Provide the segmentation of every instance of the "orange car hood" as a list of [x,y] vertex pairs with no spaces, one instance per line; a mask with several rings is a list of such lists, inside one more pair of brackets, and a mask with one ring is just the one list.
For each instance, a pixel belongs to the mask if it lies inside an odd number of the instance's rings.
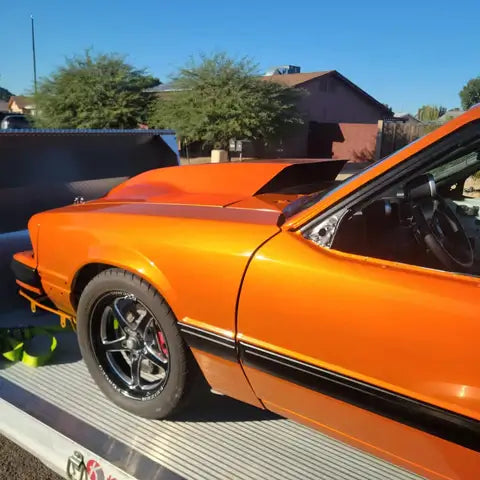
[[[230,206],[240,208],[265,209],[272,208],[279,211],[290,201],[298,197],[294,187],[312,183],[312,176],[317,183],[333,180],[344,166],[345,161],[304,161],[300,163],[278,161],[269,163],[263,162],[189,165],[185,166],[163,168],[149,171],[132,178],[111,190],[109,194],[99,201],[162,203],[188,205],[203,205],[223,207]],[[284,193],[289,189],[291,193]]]

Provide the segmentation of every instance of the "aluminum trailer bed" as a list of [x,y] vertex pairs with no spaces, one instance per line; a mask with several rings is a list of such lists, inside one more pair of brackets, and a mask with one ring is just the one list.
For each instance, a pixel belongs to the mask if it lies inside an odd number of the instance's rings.
[[[208,393],[200,394],[195,404],[176,421],[154,421],[138,418],[119,409],[106,399],[91,380],[81,359],[73,331],[57,334],[59,345],[51,362],[43,367],[31,368],[21,363],[13,364],[0,359],[0,432],[36,456],[53,470],[67,478],[83,480],[118,480],[132,478],[144,480],[165,479],[325,479],[412,480],[420,477],[303,426],[228,398]],[[11,253],[29,247],[27,231],[0,235],[0,328],[21,326],[58,324],[58,317],[44,313],[31,314],[27,303],[16,296],[9,268]]]

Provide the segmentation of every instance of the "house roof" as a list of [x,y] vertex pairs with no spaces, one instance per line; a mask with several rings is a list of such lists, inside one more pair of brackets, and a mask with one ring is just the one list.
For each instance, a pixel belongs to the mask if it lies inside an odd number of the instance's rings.
[[8,110],[8,102],[0,100],[0,112],[7,112]]
[[[282,74],[260,76],[259,79],[267,81],[274,81],[278,83],[281,83],[287,86],[296,86],[329,73],[333,71],[326,71],[322,72],[299,73],[295,74],[288,74],[280,75]],[[176,91],[180,90],[171,83],[166,83],[145,90],[145,92],[158,93],[163,92]]]
[[172,84],[174,83],[165,83],[167,84],[162,84],[146,89],[145,92],[150,93],[157,93],[174,91],[178,91],[181,90],[177,88]]
[[9,109],[11,105],[14,101],[18,107],[23,109],[26,108],[32,108],[33,104],[33,102],[32,98],[25,96],[11,96],[8,102]]
[[422,123],[416,117],[411,114],[407,112],[396,112],[398,113],[394,113],[393,118],[399,120],[409,121],[415,123]]
[[334,72],[333,69],[329,71],[321,71],[305,73],[280,74],[270,75],[266,75],[259,77],[261,80],[268,81],[273,81],[287,86],[294,87],[300,85],[313,79],[318,78],[327,74]]
[[452,109],[447,111],[441,116],[440,116],[438,120],[442,121],[446,121],[450,119],[455,118],[465,113],[463,110],[459,109]]
[[273,81],[291,87],[296,87],[318,78],[329,75],[334,76],[346,84],[358,93],[365,97],[367,101],[374,104],[378,108],[382,110],[386,115],[391,111],[385,105],[377,100],[352,82],[335,70],[329,70],[327,71],[323,71],[289,74],[283,74],[271,75],[259,77],[261,80],[268,81]]
[[[372,103],[387,115],[390,111],[387,107],[335,70],[328,70],[326,71],[322,71],[299,73],[284,74],[266,75],[258,77],[261,81],[269,81],[278,83],[290,87],[295,87],[300,86],[308,82],[324,76],[330,75],[334,76],[342,81],[350,87],[366,98],[366,100]],[[171,83],[166,83],[146,90],[146,92],[159,93],[163,92],[180,91]]]

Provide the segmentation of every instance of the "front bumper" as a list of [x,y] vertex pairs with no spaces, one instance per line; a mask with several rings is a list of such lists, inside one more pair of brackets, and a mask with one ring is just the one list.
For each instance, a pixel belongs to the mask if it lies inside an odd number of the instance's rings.
[[37,271],[35,259],[32,251],[15,253],[11,263],[11,268],[16,279],[16,283],[20,286],[19,294],[29,301],[32,312],[35,312],[37,308],[44,310],[59,316],[61,325],[64,329],[69,322],[73,330],[76,330],[76,321],[75,317],[60,310],[58,310],[45,293],[41,283],[40,277]]
[[20,287],[31,291],[32,292],[39,294],[43,293],[40,277],[37,271],[32,251],[15,253],[11,263],[11,269],[15,277],[17,283]]

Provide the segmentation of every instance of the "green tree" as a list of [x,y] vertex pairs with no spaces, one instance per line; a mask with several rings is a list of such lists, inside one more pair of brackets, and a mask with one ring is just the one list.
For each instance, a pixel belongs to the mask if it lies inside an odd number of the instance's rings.
[[460,98],[463,109],[466,110],[478,103],[480,103],[480,76],[467,81],[467,83],[459,93]]
[[13,94],[7,89],[2,87],[0,87],[0,100],[4,101],[8,101]]
[[432,122],[437,121],[440,117],[446,113],[447,109],[442,106],[429,105],[425,105],[420,107],[417,113],[417,117],[420,121],[425,122]]
[[207,146],[222,149],[228,149],[229,139],[269,140],[279,137],[285,130],[303,123],[296,106],[302,91],[283,86],[271,81],[262,81],[257,75],[256,65],[247,57],[239,60],[230,58],[224,53],[218,53],[211,56],[201,55],[199,61],[192,59],[173,77],[172,85],[175,91],[166,92],[159,97],[152,111],[149,122],[150,126],[175,129],[184,142],[201,141]]
[[66,60],[65,64],[39,83],[38,91],[34,98],[37,113],[36,125],[47,128],[133,128],[145,119],[152,98],[151,94],[145,93],[145,89],[159,84],[159,80],[147,74],[145,70],[136,68],[125,62],[124,57],[114,54],[100,54],[94,57],[87,51],[83,54]]
[[392,117],[394,116],[394,112],[392,108],[386,103],[382,104],[387,108],[388,112],[388,117]]

